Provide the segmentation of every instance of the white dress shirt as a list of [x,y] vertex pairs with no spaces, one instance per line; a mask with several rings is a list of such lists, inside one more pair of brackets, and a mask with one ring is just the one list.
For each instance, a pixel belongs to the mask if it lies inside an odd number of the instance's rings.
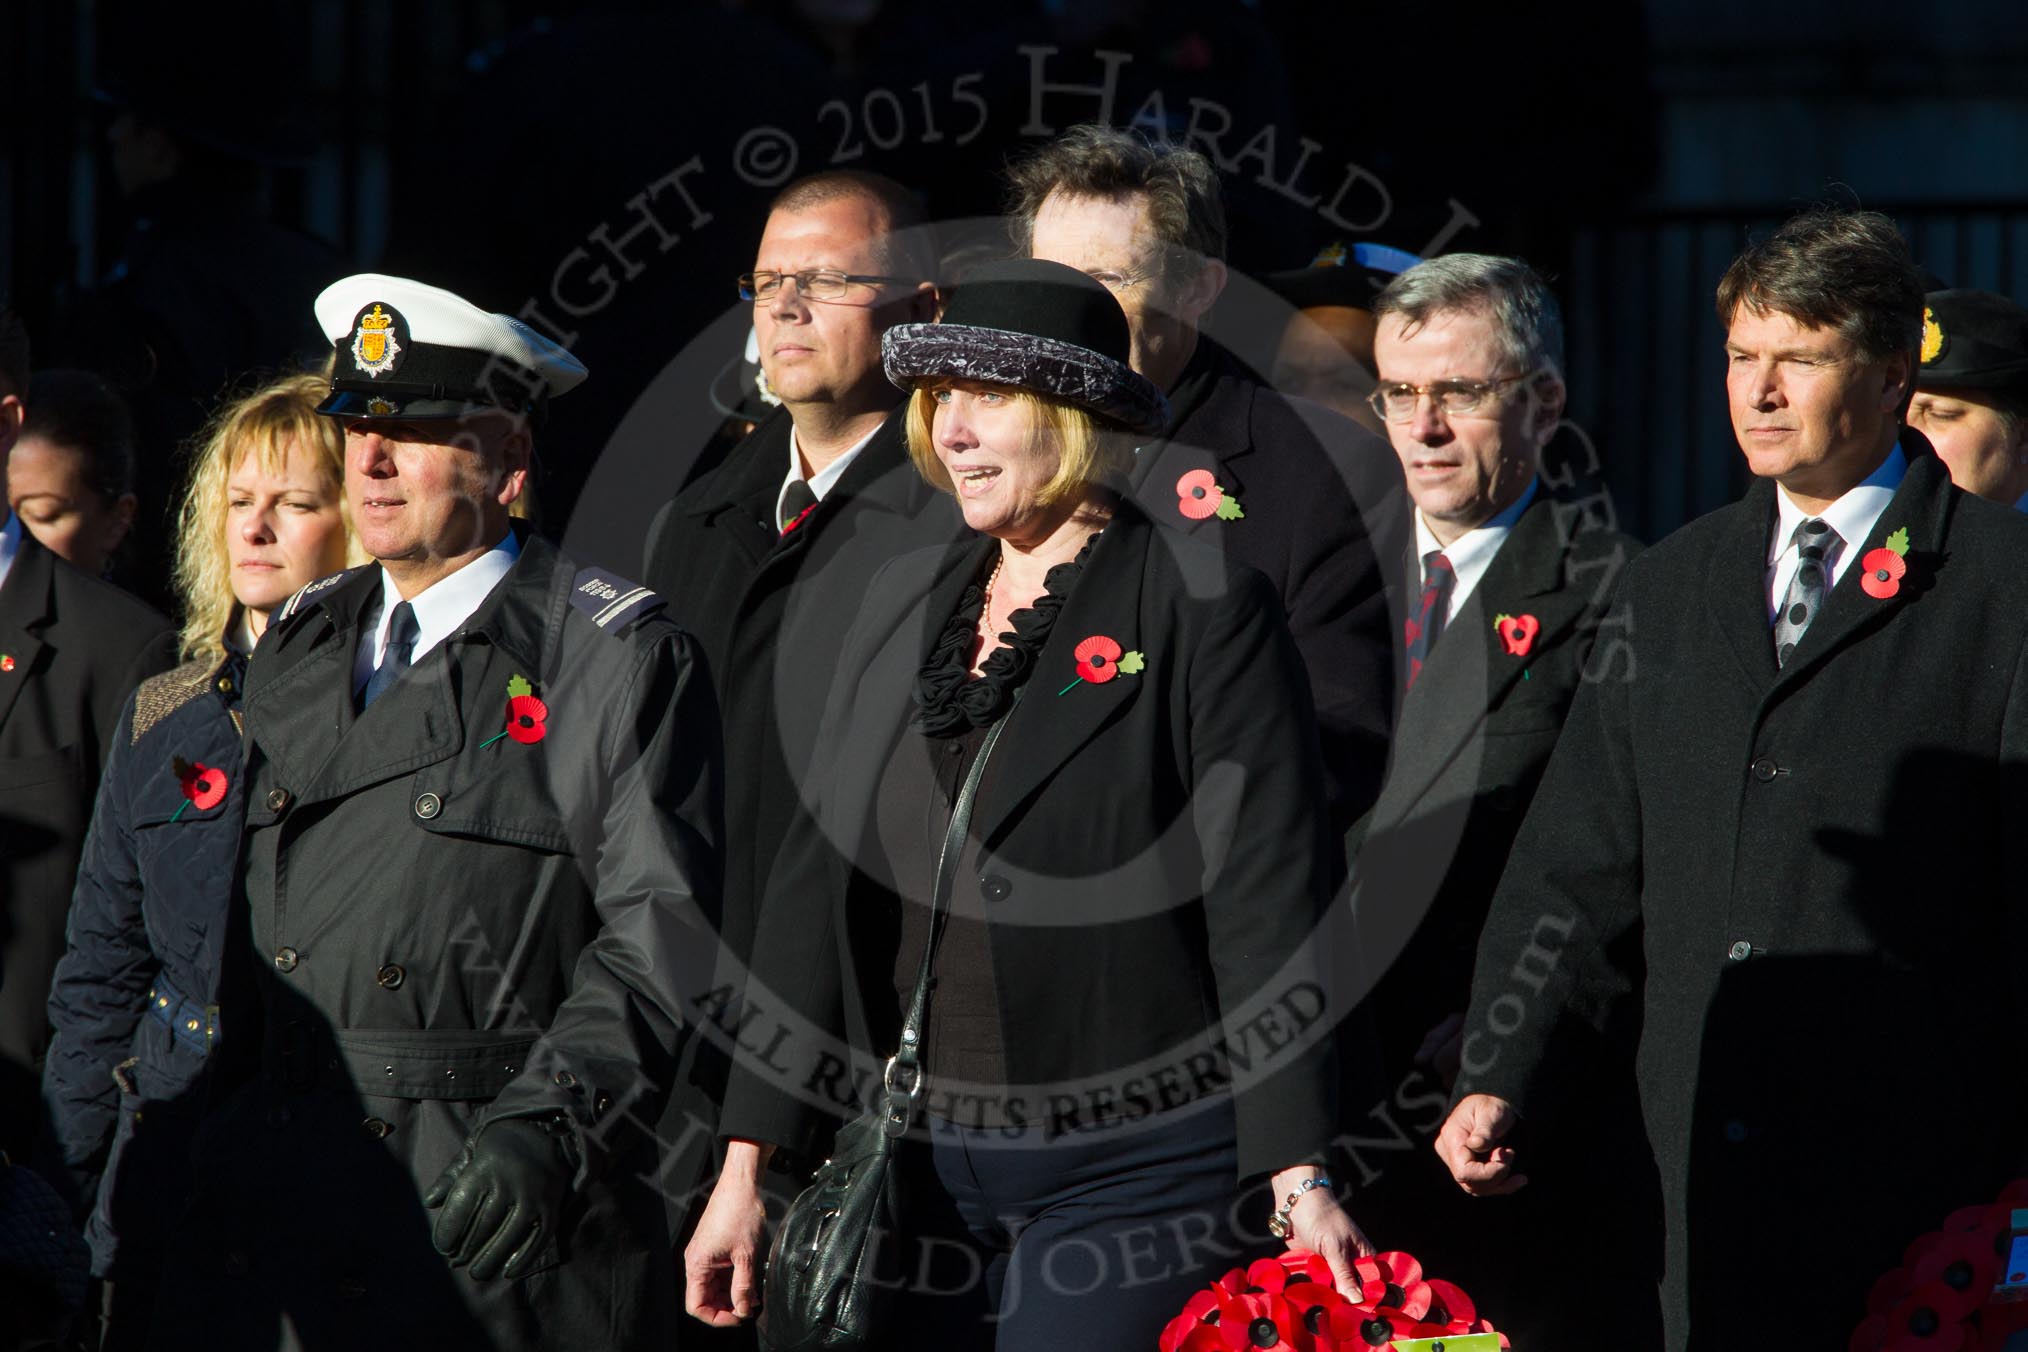
[[[1907,461],[1897,442],[1880,466],[1865,480],[1848,490],[1819,515],[1841,538],[1826,554],[1830,585],[1834,588],[1857,556],[1859,548],[1887,507],[1906,473]],[[1800,561],[1794,537],[1797,528],[1808,516],[1781,486],[1777,485],[1778,518],[1768,553],[1767,590],[1768,621],[1772,626]]]
[[[879,424],[815,475],[807,477],[807,482],[816,500],[821,502],[884,423]],[[772,523],[778,530],[783,523],[783,509],[788,487],[791,483],[806,479],[802,468],[803,460],[796,431],[792,423],[789,451],[789,465],[777,498]]]
[[1439,545],[1419,507],[1414,511],[1418,562],[1433,551],[1441,550],[1451,565],[1455,577],[1445,621],[1459,613],[1470,594],[1489,567],[1514,525],[1532,502],[1539,488],[1539,480],[1532,479],[1521,497],[1490,519],[1462,535],[1449,546]]
[[[411,665],[419,664],[426,653],[457,630],[474,613],[511,568],[519,553],[519,543],[511,530],[497,545],[408,600],[419,628],[409,658]],[[366,619],[355,662],[353,690],[361,688],[380,663],[386,650],[394,607],[403,599],[383,567],[378,615]]]
[[18,552],[23,528],[18,513],[10,512],[4,525],[0,527],[0,586],[3,586]]

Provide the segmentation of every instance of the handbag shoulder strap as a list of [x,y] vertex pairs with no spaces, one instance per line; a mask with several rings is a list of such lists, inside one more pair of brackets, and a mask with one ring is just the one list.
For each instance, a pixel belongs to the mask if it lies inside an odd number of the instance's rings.
[[987,763],[1011,713],[1011,707],[988,730],[958,792],[939,854],[932,896],[927,940],[902,1028],[899,1050],[888,1062],[883,1081],[888,1100],[883,1119],[889,1135],[900,1135],[908,1129],[923,1088],[920,1057],[934,958],[948,912],[948,905],[954,876],[964,850],[977,792]]

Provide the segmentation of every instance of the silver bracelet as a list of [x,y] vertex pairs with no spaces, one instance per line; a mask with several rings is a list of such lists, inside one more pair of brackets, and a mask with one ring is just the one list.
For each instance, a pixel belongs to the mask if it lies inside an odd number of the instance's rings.
[[1269,1232],[1276,1238],[1285,1240],[1291,1237],[1293,1230],[1291,1215],[1294,1208],[1303,1196],[1316,1187],[1328,1188],[1332,1186],[1331,1180],[1322,1174],[1302,1180],[1288,1196],[1283,1206],[1272,1215],[1268,1223]]

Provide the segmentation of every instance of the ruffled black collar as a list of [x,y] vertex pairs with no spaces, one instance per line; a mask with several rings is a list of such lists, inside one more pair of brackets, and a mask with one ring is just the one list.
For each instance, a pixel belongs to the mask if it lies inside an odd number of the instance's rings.
[[1030,607],[1013,612],[1000,636],[1003,642],[986,660],[977,679],[970,675],[970,658],[985,597],[985,580],[996,552],[989,549],[919,671],[915,695],[917,728],[926,736],[944,738],[960,736],[971,729],[989,726],[1007,709],[1030,676],[1058,616],[1100,536],[1094,532],[1074,560],[1055,566],[1044,577],[1044,591]]

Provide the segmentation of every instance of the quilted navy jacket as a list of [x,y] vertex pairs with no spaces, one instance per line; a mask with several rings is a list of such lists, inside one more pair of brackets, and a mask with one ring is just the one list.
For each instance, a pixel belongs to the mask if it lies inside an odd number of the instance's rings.
[[67,948],[54,978],[48,1011],[54,1035],[44,1070],[43,1093],[77,1204],[92,1206],[87,1229],[97,1276],[119,1276],[115,1262],[150,1261],[180,1209],[188,1178],[187,1143],[203,1075],[220,1039],[217,990],[244,810],[238,714],[245,661],[233,655],[221,663],[193,661],[143,682],[129,699],[101,782],[70,913]]

